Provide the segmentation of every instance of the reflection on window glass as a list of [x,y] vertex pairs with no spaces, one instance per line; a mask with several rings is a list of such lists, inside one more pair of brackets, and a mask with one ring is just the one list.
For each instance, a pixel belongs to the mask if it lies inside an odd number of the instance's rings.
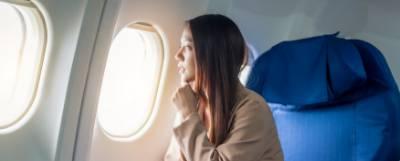
[[45,39],[45,32],[43,22],[37,9],[32,7],[26,7],[0,2],[0,18],[1,22],[0,29],[0,84],[0,129],[6,128],[14,124],[24,116],[33,102],[37,86],[42,63]]
[[116,137],[122,138],[131,136],[138,132],[145,124],[148,120],[153,108],[157,92],[161,68],[162,58],[162,46],[160,38],[157,32],[150,25],[136,24],[131,24],[120,31],[113,41],[110,49],[102,84],[98,107],[98,120],[101,126],[107,134]]

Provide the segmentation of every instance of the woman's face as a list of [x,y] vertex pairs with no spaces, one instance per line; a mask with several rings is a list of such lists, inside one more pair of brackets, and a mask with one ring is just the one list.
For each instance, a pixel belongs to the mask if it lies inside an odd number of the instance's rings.
[[190,84],[194,83],[195,79],[195,67],[196,69],[195,62],[195,50],[191,31],[189,26],[186,26],[183,31],[180,41],[180,47],[178,51],[175,56],[175,58],[178,62],[178,69],[181,79],[181,83],[190,83]]

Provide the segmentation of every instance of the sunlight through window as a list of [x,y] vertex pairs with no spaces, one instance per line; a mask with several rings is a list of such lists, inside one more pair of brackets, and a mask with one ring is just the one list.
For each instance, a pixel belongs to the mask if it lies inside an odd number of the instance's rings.
[[45,31],[43,21],[39,12],[34,6],[21,6],[0,2],[0,18],[1,22],[0,29],[0,48],[1,52],[0,57],[0,130],[11,126],[23,117],[27,112],[32,103],[36,93],[42,63],[45,41]]
[[160,37],[154,28],[146,24],[139,24],[135,23],[123,28],[117,35],[113,41],[110,49],[102,84],[98,107],[98,120],[101,126],[107,134],[116,137],[129,137],[141,130],[148,120],[153,109],[158,88],[160,74],[162,63],[162,45]]

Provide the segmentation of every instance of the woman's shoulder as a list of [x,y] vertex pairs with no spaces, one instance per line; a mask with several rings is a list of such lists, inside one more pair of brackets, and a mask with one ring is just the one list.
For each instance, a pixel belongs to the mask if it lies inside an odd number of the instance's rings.
[[239,89],[238,93],[237,102],[236,106],[234,107],[233,114],[230,121],[232,128],[232,133],[236,133],[243,130],[248,131],[257,131],[261,135],[268,135],[274,127],[274,122],[273,117],[268,105],[262,96],[251,90],[244,87]]
[[238,93],[235,110],[234,109],[235,113],[240,113],[244,112],[249,113],[249,112],[259,114],[269,114],[271,113],[267,103],[264,98],[257,93],[243,86],[241,86],[240,88],[239,86]]

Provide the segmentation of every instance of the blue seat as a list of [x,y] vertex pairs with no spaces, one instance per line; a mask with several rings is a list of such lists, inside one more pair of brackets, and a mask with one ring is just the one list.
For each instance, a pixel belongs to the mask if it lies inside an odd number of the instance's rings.
[[400,96],[398,87],[383,56],[377,48],[362,40],[350,40],[339,38],[334,34],[290,41],[281,42],[260,56],[254,63],[246,86],[263,96],[269,104],[274,117],[281,144],[286,161],[400,161]]

